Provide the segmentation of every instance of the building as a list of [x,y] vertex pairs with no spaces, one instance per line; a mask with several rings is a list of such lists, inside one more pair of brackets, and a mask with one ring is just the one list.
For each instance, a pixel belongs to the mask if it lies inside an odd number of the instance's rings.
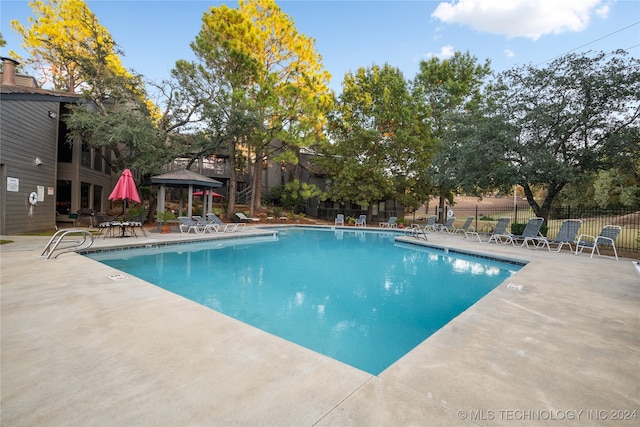
[[63,117],[70,105],[80,101],[79,94],[40,89],[32,77],[15,74],[17,62],[9,58],[2,58],[3,67],[0,96],[0,234],[7,235],[55,228],[56,223],[70,221],[69,214],[85,211],[103,211],[108,205],[108,195],[116,179],[104,159],[109,154],[92,149],[81,143],[70,143],[67,139],[67,132]]

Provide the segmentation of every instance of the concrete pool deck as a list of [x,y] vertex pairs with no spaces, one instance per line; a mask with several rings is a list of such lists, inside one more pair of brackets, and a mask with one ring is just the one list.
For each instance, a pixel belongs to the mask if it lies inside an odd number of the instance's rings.
[[[1,426],[217,426],[238,425],[291,426],[640,425],[640,272],[631,259],[610,259],[470,242],[460,235],[430,234],[429,241],[437,245],[529,261],[528,265],[376,377],[269,334],[77,254],[64,254],[54,261],[39,258],[48,237],[5,237],[15,242],[0,246],[1,347]],[[97,239],[94,248],[133,243],[155,244],[169,240],[197,240],[202,236],[150,233],[148,238]]]

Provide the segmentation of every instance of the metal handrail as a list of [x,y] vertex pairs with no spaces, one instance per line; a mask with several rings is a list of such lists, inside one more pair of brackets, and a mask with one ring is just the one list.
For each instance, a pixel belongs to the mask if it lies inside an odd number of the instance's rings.
[[[45,257],[45,259],[50,259],[54,251],[59,250],[59,251],[53,258],[57,258],[60,254],[70,252],[86,249],[92,246],[94,239],[94,234],[86,230],[78,229],[65,229],[58,231],[52,236],[40,256]],[[66,236],[73,234],[78,234],[79,232],[82,236],[82,240],[68,240],[63,243],[70,245],[58,248]],[[90,239],[87,244],[88,236]]]

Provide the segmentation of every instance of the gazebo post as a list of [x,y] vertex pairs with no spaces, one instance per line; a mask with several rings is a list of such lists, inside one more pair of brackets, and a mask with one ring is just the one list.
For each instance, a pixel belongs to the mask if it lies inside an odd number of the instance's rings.
[[[159,212],[164,212],[165,210],[165,184],[161,184],[158,189],[157,203],[157,207],[156,211]],[[158,230],[156,231],[160,231],[161,223],[156,221],[156,223]]]
[[190,183],[188,188],[189,194],[188,192],[188,197],[187,216],[191,219],[193,214],[192,210],[193,192],[193,184]]

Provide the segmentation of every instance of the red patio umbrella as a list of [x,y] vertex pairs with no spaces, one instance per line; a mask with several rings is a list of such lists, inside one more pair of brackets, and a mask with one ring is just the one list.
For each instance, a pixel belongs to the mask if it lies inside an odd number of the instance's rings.
[[[211,195],[213,197],[224,198],[224,196],[215,192],[207,190],[206,193],[207,195]],[[193,192],[193,196],[198,197],[202,197],[204,193],[203,191],[195,191],[197,192]]]
[[125,212],[127,201],[134,201],[140,204],[140,198],[134,181],[130,169],[124,169],[118,181],[109,197],[109,200],[124,200],[123,215],[125,215]]

